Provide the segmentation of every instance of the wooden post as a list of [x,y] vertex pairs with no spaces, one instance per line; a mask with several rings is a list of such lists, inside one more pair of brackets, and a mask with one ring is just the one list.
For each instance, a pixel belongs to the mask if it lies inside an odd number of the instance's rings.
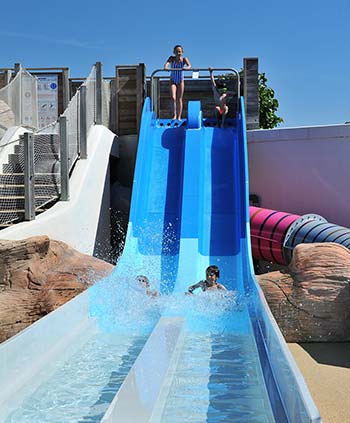
[[138,133],[140,125],[141,115],[145,93],[145,65],[141,63],[138,65],[120,65],[116,66],[115,81],[115,108],[114,106],[115,112],[116,131],[117,135],[133,135]]
[[120,70],[118,66],[116,66],[115,76],[114,87],[115,89],[114,93],[115,105],[114,109],[115,111],[115,132],[118,136],[120,127],[119,122],[119,111],[120,109],[119,104],[119,100],[120,80]]
[[145,70],[145,66],[143,63],[139,63],[139,64],[136,69],[136,125],[137,133],[139,133],[141,118],[143,104],[145,97],[146,87]]
[[117,98],[116,100],[117,95],[116,88],[117,79],[116,77],[111,80],[111,89],[110,110],[110,119],[109,117],[110,123],[110,128],[112,132],[117,133]]
[[247,129],[259,129],[259,106],[258,83],[258,58],[244,58],[244,80],[243,84],[244,88],[244,96],[246,116]]

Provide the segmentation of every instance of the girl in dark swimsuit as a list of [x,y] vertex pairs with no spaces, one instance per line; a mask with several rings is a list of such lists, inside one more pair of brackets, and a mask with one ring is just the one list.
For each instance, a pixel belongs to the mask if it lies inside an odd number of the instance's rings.
[[181,117],[183,105],[184,81],[184,73],[181,69],[185,68],[188,69],[192,67],[187,57],[183,57],[183,47],[180,45],[176,45],[174,48],[174,56],[170,56],[164,66],[165,70],[172,69],[180,69],[171,71],[170,76],[170,88],[172,117],[173,120],[181,120]]

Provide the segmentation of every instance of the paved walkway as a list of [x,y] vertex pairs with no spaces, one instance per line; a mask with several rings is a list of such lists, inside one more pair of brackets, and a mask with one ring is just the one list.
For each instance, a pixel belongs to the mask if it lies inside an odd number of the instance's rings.
[[296,362],[303,375],[317,407],[321,415],[323,423],[343,423],[350,422],[350,343],[307,343],[303,344],[288,344]]

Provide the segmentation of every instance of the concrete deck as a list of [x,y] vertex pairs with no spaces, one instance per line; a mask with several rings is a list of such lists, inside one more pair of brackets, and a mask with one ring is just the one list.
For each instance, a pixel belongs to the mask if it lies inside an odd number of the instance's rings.
[[316,343],[292,344],[288,345],[302,373],[321,416],[323,423],[339,423],[350,422],[350,343]]

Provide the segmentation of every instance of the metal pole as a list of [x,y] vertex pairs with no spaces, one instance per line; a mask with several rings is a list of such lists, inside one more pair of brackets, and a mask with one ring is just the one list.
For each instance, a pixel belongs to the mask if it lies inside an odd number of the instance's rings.
[[95,122],[98,126],[102,124],[102,67],[101,62],[96,62],[95,67],[96,65],[96,94],[95,98],[96,104],[95,110],[96,110]]
[[60,116],[59,121],[60,143],[60,163],[61,185],[61,192],[60,201],[69,201],[69,151],[68,147],[67,118],[64,116]]
[[25,220],[30,221],[35,219],[35,188],[34,181],[35,183],[34,162],[34,135],[31,133],[24,133],[24,192],[24,200],[25,216]]
[[151,81],[151,93],[152,107],[156,117],[159,117],[159,77],[153,77]]
[[[169,72],[170,70],[169,68],[168,70],[162,69],[155,69],[157,70],[153,71],[150,77],[151,79],[151,98],[154,112],[157,113],[158,104],[155,96],[157,95],[156,91],[155,82],[156,74],[160,72]],[[227,71],[232,72],[236,75],[237,79],[237,90],[238,88],[237,97],[237,106],[239,110],[240,84],[240,77],[239,73],[236,69],[232,68],[213,68],[213,70],[218,71]],[[189,72],[202,71],[208,71],[208,68],[184,68],[183,71]]]
[[14,67],[16,76],[17,75],[20,74],[19,77],[19,86],[18,105],[18,113],[15,113],[15,125],[19,126],[22,125],[22,93],[22,77],[20,72],[21,70],[21,64],[19,63],[15,63]]
[[9,84],[11,80],[12,74],[11,70],[7,69],[5,72],[5,84],[7,85]]
[[17,74],[20,70],[21,68],[21,64],[19,63],[15,63],[14,68],[15,74]]
[[70,94],[69,75],[69,68],[64,68],[62,72],[62,76],[63,94],[63,110],[65,110],[68,106],[70,99]]
[[86,86],[82,85],[80,88],[80,129],[79,131],[80,135],[79,140],[80,138],[80,159],[87,159],[87,120],[86,115],[87,111],[86,102]]

